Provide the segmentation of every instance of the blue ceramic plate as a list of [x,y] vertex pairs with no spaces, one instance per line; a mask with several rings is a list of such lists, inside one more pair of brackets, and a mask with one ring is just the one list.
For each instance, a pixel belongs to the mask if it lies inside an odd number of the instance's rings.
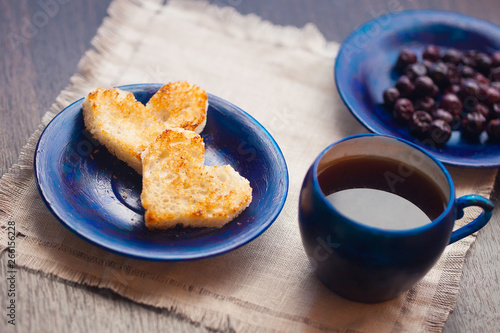
[[415,10],[387,14],[366,23],[354,31],[342,44],[335,65],[335,77],[338,90],[345,104],[353,114],[365,127],[374,132],[403,138],[428,150],[442,162],[452,165],[472,167],[500,167],[500,144],[485,143],[484,136],[481,143],[472,143],[464,141],[457,131],[443,147],[436,147],[425,145],[411,135],[406,128],[396,123],[389,112],[383,108],[383,91],[394,85],[398,76],[393,69],[399,53],[404,46],[416,51],[420,58],[425,46],[432,44],[446,48],[455,48],[461,50],[475,49],[489,54],[500,49],[500,27],[496,25],[468,16],[452,12],[428,10]]
[[[140,201],[141,177],[134,171],[109,153],[106,149],[93,139],[84,127],[81,106],[83,98],[67,107],[51,121],[42,134],[35,153],[34,168],[39,191],[47,206],[63,225],[84,239],[103,248],[119,254],[146,260],[183,260],[209,257],[228,252],[254,239],[267,229],[280,213],[286,199],[288,187],[288,173],[284,158],[277,144],[267,131],[254,119],[239,108],[217,97],[208,95],[209,106],[206,126],[202,134],[206,147],[206,165],[230,164],[243,176],[249,180],[253,189],[253,199],[249,207],[238,217],[221,228],[177,228],[165,231],[150,231],[144,226],[143,211]],[[139,101],[145,103],[159,88],[161,84],[139,84],[119,87],[133,93]]]

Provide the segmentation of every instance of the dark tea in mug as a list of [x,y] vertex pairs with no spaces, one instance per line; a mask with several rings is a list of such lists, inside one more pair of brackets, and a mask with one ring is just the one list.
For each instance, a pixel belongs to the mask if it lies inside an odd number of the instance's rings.
[[416,228],[429,223],[438,217],[444,210],[446,206],[446,198],[436,183],[431,180],[427,175],[411,166],[388,158],[373,156],[351,156],[335,161],[318,172],[318,181],[322,191],[335,209],[345,216],[359,223],[378,228],[390,230],[400,230]]

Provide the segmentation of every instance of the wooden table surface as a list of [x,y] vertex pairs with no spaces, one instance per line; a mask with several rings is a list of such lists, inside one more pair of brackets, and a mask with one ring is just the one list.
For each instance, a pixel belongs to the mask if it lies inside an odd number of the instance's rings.
[[[70,76],[77,70],[77,64],[105,16],[110,0],[0,0],[0,30],[3,42],[0,47],[0,85],[2,89],[0,96],[0,177],[16,162],[21,149],[61,90],[68,85]],[[17,274],[16,332],[152,332],[157,331],[180,332],[208,332],[205,328],[180,317],[170,310],[161,310],[137,304],[108,291],[89,288],[22,269]],[[352,0],[318,1],[284,0],[212,0],[217,5],[232,6],[241,13],[255,13],[276,24],[302,26],[309,22],[315,23],[328,40],[341,42],[355,27],[368,20],[388,12],[403,9],[430,8],[457,11],[500,24],[500,4],[495,0],[418,1],[412,0]],[[444,332],[496,332],[500,330],[500,257],[499,253],[500,225],[500,213],[498,207],[491,222],[481,231],[467,256],[456,306],[445,325]],[[7,256],[3,255],[0,261],[0,299],[6,299]],[[11,327],[7,327],[5,311],[0,311],[0,332],[13,331]],[[493,196],[496,206],[500,206],[500,182],[497,178]],[[229,320],[226,331],[232,331]]]

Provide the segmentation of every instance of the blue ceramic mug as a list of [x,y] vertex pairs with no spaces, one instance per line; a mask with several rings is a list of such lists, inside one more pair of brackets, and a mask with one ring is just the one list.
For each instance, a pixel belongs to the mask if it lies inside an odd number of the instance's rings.
[[[492,201],[477,195],[467,195],[456,199],[454,186],[450,174],[440,162],[423,149],[407,141],[387,136],[372,134],[350,136],[329,146],[318,156],[306,174],[300,193],[299,206],[299,226],[305,250],[318,278],[329,288],[340,296],[359,302],[372,303],[390,300],[407,290],[422,278],[432,267],[441,255],[446,246],[482,228],[491,218],[493,207]],[[371,225],[369,210],[365,221],[356,220],[348,215],[326,197],[329,193],[323,193],[324,173],[337,163],[358,158],[367,162],[373,158],[386,160],[398,166],[392,177],[386,178],[388,183],[393,182],[392,186],[416,186],[404,181],[411,178],[415,171],[426,176],[433,184],[435,192],[439,191],[442,199],[442,211],[422,225],[398,229]],[[453,231],[455,220],[463,217],[463,209],[469,206],[479,206],[484,210],[479,216],[465,226]],[[343,183],[351,177],[357,181],[355,168],[349,167],[343,174],[334,175],[339,183]],[[359,170],[377,168],[365,162]],[[434,197],[436,193],[426,193],[426,199]]]

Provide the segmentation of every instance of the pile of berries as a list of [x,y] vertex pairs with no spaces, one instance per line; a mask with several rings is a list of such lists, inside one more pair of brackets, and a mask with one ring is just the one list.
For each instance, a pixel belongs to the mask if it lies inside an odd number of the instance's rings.
[[429,45],[423,52],[421,61],[417,61],[417,54],[409,49],[404,49],[400,52],[396,65],[396,69],[401,75],[394,86],[384,91],[383,96],[385,106],[399,123],[407,125],[411,134],[421,139],[430,138],[437,144],[445,144],[449,139],[453,131],[459,131],[466,140],[477,141],[482,133],[486,131],[489,142],[500,142],[500,50],[490,55],[473,50],[462,52],[455,49],[440,50],[437,46]]

